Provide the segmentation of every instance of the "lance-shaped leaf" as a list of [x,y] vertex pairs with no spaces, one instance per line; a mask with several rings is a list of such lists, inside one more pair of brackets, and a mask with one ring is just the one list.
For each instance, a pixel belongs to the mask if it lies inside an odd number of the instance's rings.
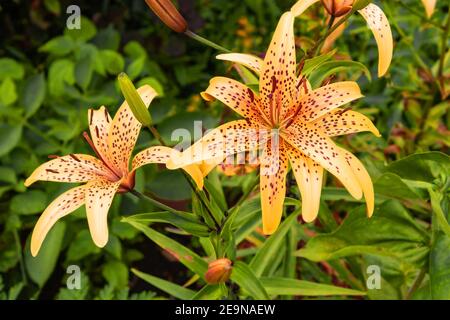
[[153,276],[132,268],[131,271],[138,277],[157,288],[179,299],[186,300],[192,299],[192,297],[196,294],[195,291],[185,288],[179,285],[173,283],[169,281]]
[[308,296],[361,296],[366,295],[366,292],[357,290],[330,285],[317,283],[308,281],[288,278],[274,277],[265,277],[261,278],[261,282],[267,292],[270,296],[281,295]]
[[260,281],[249,266],[243,262],[237,261],[233,266],[233,268],[231,276],[231,280],[239,285],[248,294],[255,299],[262,300],[268,300],[269,297],[263,286]]
[[134,227],[139,230],[143,232],[147,237],[153,241],[163,249],[174,255],[179,261],[192,271],[198,275],[203,278],[208,268],[208,263],[195,253],[189,249],[182,245],[176,241],[160,233],[153,229],[148,227],[144,224],[137,222],[128,220],[127,222]]
[[124,222],[134,221],[143,224],[145,224],[157,222],[168,223],[185,231],[191,234],[202,237],[208,237],[210,232],[208,227],[198,220],[197,216],[186,213],[180,214],[173,212],[151,212],[124,217],[122,220]]

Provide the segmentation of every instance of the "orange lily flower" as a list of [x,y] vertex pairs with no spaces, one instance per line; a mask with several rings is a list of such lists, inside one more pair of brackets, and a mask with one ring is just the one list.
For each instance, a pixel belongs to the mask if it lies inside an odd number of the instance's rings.
[[304,220],[310,222],[316,218],[319,208],[323,168],[335,175],[355,198],[361,198],[363,193],[367,203],[367,213],[369,217],[373,214],[374,199],[373,186],[369,175],[359,160],[350,153],[334,144],[330,137],[369,130],[379,137],[379,132],[368,118],[358,112],[338,108],[362,96],[356,82],[339,82],[324,86],[312,91],[305,78],[296,76],[296,59],[293,28],[294,15],[288,11],[281,17],[264,60],[252,55],[232,53],[218,55],[219,59],[241,63],[260,75],[259,86],[259,94],[243,84],[229,78],[215,77],[202,95],[207,100],[218,99],[246,119],[228,122],[211,131],[183,152],[181,158],[172,158],[166,165],[172,169],[202,161],[210,161],[217,164],[227,156],[245,151],[251,151],[264,147],[260,161],[260,186],[263,227],[264,234],[272,234],[281,222],[289,161],[299,186],[302,198],[302,213]]
[[[358,11],[366,21],[374,36],[377,44],[379,53],[378,74],[379,77],[385,75],[391,63],[393,52],[393,41],[391,29],[387,18],[383,11],[376,5],[371,3],[364,8]],[[291,12],[296,16],[300,15],[313,4],[321,0],[300,0],[291,8]]]
[[[134,188],[134,178],[136,169],[146,164],[153,163],[165,163],[176,150],[162,146],[151,147],[138,153],[132,161],[132,169],[129,171],[129,161],[141,128],[141,124],[136,119],[125,100],[112,120],[105,107],[96,110],[90,109],[88,113],[89,127],[92,140],[85,131],[84,136],[96,154],[98,158],[83,154],[71,154],[55,158],[38,167],[25,182],[25,186],[29,186],[38,180],[75,183],[86,182],[86,184],[68,190],[53,201],[46,209],[40,217],[33,231],[31,242],[31,255],[36,256],[47,234],[53,225],[61,218],[85,204],[88,223],[93,242],[99,247],[104,247],[108,240],[107,214],[115,194],[129,191]],[[154,89],[147,85],[137,90],[147,108],[157,94]],[[199,169],[194,165],[183,169],[190,174],[200,189],[203,185],[203,177]]]
[[421,0],[423,5],[425,8],[428,19],[429,18],[433,15],[435,9],[436,3],[438,1],[434,0]]

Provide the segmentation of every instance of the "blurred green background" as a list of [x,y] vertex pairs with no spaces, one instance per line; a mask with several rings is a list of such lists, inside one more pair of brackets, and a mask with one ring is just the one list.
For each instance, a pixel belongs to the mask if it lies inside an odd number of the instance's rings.
[[[64,184],[38,182],[27,190],[22,181],[51,154],[91,153],[81,135],[87,128],[87,109],[105,105],[113,115],[123,100],[115,78],[124,70],[137,85],[150,84],[160,93],[150,109],[158,129],[167,143],[176,143],[169,139],[173,129],[184,128],[193,131],[193,120],[202,120],[204,128],[210,128],[235,115],[219,103],[205,104],[198,94],[206,88],[210,77],[218,75],[238,76],[230,64],[215,60],[217,52],[165,27],[142,1],[103,0],[99,1],[5,0],[0,6],[0,298],[82,299],[89,298],[109,299],[150,298],[167,295],[146,284],[130,273],[130,266],[182,285],[191,276],[171,255],[159,248],[128,225],[120,222],[120,216],[150,211],[154,208],[128,195],[117,196],[109,213],[110,239],[104,251],[95,247],[90,237],[83,207],[65,218],[49,233],[44,252],[36,259],[30,258],[29,237],[38,216],[55,197],[71,186]],[[390,19],[395,41],[394,57],[388,76],[379,80],[376,76],[378,54],[375,42],[363,19],[357,16],[351,18],[351,23],[337,43],[336,59],[351,59],[364,63],[372,75],[371,80],[359,70],[338,72],[337,79],[357,79],[366,97],[355,104],[355,108],[372,118],[382,134],[381,140],[367,133],[340,138],[339,142],[361,157],[375,181],[381,174],[380,167],[414,153],[433,150],[449,153],[449,102],[443,98],[432,78],[437,71],[441,48],[441,30],[423,18],[424,11],[419,0],[407,0],[406,7],[395,1],[381,1],[381,6]],[[281,13],[293,6],[294,1],[279,0],[182,0],[179,7],[192,30],[234,51],[263,55]],[[185,208],[190,202],[190,191],[179,172],[166,171],[156,166],[148,166],[137,175],[137,188],[177,208]],[[316,6],[295,22],[299,57],[324,30],[324,10]],[[345,285],[346,281],[328,270],[324,264],[301,260],[298,278]],[[245,177],[220,176],[229,202],[233,203],[246,181]],[[65,288],[66,267],[73,264],[79,265],[83,274],[83,290],[69,290]],[[328,211],[338,220],[359,204],[328,197]],[[81,7],[81,30],[68,30],[66,8],[73,4]],[[438,1],[437,10],[431,21],[443,26],[448,6],[448,1]],[[156,143],[147,131],[142,131],[136,150]],[[184,236],[170,235],[193,249],[201,247],[196,240]],[[392,197],[391,183],[384,181],[378,191]],[[417,197],[402,193],[394,196],[403,200]],[[450,73],[448,54],[445,61],[445,75]],[[298,190],[292,185],[291,196],[298,198]],[[427,198],[422,196],[417,205],[427,205]],[[324,232],[320,223],[311,228]],[[241,248],[255,246],[247,240]]]

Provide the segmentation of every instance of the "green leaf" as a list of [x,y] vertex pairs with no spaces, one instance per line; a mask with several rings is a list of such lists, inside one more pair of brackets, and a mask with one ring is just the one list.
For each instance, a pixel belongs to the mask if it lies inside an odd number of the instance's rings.
[[141,57],[140,57],[131,61],[131,63],[127,66],[126,71],[126,72],[130,78],[134,80],[135,79],[140,75],[144,68],[146,60],[146,58],[147,57],[143,56]]
[[123,57],[118,53],[114,51],[110,50],[101,50],[99,56],[107,72],[111,74],[116,75],[123,71],[125,62],[124,61]]
[[438,234],[436,238],[435,242],[431,250],[430,257],[430,272],[429,270],[430,277],[431,293],[432,299],[446,300],[450,300],[450,237],[443,234]]
[[39,190],[31,190],[15,196],[11,199],[10,208],[13,211],[24,215],[40,213],[44,210],[47,204],[47,195],[43,192]]
[[14,60],[10,58],[0,58],[0,80],[5,80],[3,79],[10,78],[15,80],[19,80],[22,79],[25,73],[25,70],[23,66]]
[[243,289],[252,297],[259,300],[268,300],[269,297],[266,291],[260,281],[252,270],[248,265],[241,261],[234,262],[233,269],[231,275],[231,280],[239,285]]
[[40,73],[28,78],[25,84],[23,92],[21,98],[21,102],[25,109],[25,113],[26,117],[29,117],[36,113],[42,104],[44,100],[46,92],[46,84],[44,74]]
[[287,218],[283,222],[278,228],[277,231],[268,238],[261,247],[250,263],[250,267],[254,272],[256,276],[260,277],[273,260],[275,256],[280,254],[279,250],[282,243],[285,238],[287,233],[292,226],[296,220],[298,214],[293,213]]
[[102,275],[107,280],[108,284],[115,288],[119,289],[123,288],[127,288],[128,284],[128,267],[124,263],[117,261],[110,261],[103,266]]
[[157,288],[179,299],[186,300],[190,300],[195,295],[195,291],[188,289],[173,283],[157,277],[144,273],[133,268],[131,270],[135,275]]
[[30,245],[31,233],[28,239],[25,247],[24,260],[28,275],[32,280],[42,288],[53,272],[60,253],[62,243],[65,233],[66,226],[65,223],[60,221],[51,229],[47,235],[37,256],[35,257],[31,257]]
[[44,45],[39,48],[39,52],[45,52],[50,54],[54,56],[64,56],[68,54],[74,50],[75,48],[75,43],[72,38],[71,38],[67,36],[58,36],[45,43]]
[[336,51],[336,49],[322,55],[309,59],[305,60],[305,63],[302,72],[302,74],[306,76],[307,77],[316,69],[332,58]]
[[81,16],[80,23],[80,29],[70,29],[66,28],[64,32],[64,35],[81,42],[85,42],[91,39],[96,35],[97,31],[97,30],[95,26],[91,21],[91,20],[83,16]]
[[433,213],[441,230],[449,237],[450,237],[450,226],[447,219],[446,215],[443,210],[441,206],[441,202],[443,195],[429,188],[429,191],[431,202]]
[[126,221],[137,229],[141,231],[150,239],[160,246],[162,249],[167,250],[171,253],[183,264],[192,271],[198,275],[203,278],[207,270],[208,266],[207,262],[195,253],[189,249],[172,239],[150,228],[143,224],[133,221]]
[[185,200],[191,198],[191,189],[188,183],[183,175],[180,171],[168,170],[164,170],[162,171],[158,171],[150,182],[147,183],[148,190],[155,194],[158,198],[176,201]]
[[222,291],[219,285],[206,285],[194,295],[191,299],[194,300],[217,300],[221,298],[222,296]]
[[322,82],[330,76],[342,71],[360,71],[365,74],[369,81],[371,81],[371,76],[370,72],[365,65],[359,62],[348,60],[341,60],[337,61],[329,61],[325,62],[319,67],[313,71],[308,79],[310,82],[312,87],[315,88],[321,85]]
[[17,95],[16,86],[14,82],[11,78],[7,78],[5,79],[4,79],[0,86],[0,103],[6,106],[13,104],[17,99]]
[[425,153],[420,153],[411,155],[392,163],[386,167],[386,171],[392,172],[398,175],[403,179],[422,181],[430,183],[435,181],[433,180],[441,175],[447,176],[450,172],[450,157],[444,153],[438,152],[427,152]]
[[125,222],[133,221],[138,223],[145,224],[157,222],[168,223],[173,225],[191,234],[201,237],[208,237],[210,232],[209,228],[201,222],[198,219],[195,215],[187,214],[178,214],[166,212],[154,212],[150,213],[146,213],[134,215],[132,216],[124,217],[122,221]]
[[82,259],[91,254],[99,253],[102,250],[96,246],[93,242],[90,235],[89,230],[84,229],[77,234],[75,238],[71,242],[66,255],[68,261],[78,261]]
[[78,85],[85,90],[87,89],[91,81],[94,69],[93,64],[92,58],[90,56],[86,56],[78,61],[77,62],[75,66],[75,78]]
[[47,10],[48,10],[52,13],[56,15],[59,15],[61,10],[61,6],[60,5],[59,0],[45,0],[44,3],[45,6]]
[[284,295],[307,296],[322,296],[345,295],[366,295],[366,292],[331,285],[323,284],[302,280],[287,278],[275,277],[267,278],[261,278],[261,282],[269,295]]
[[417,199],[421,197],[404,182],[402,180],[397,174],[389,173],[385,173],[378,178],[374,184],[375,194],[381,194],[387,196],[391,198],[405,199]]
[[427,232],[414,221],[406,210],[396,200],[389,200],[377,207],[371,219],[367,218],[365,206],[359,207],[349,213],[347,217],[338,229],[331,233],[317,236],[309,240],[305,248],[297,251],[296,255],[315,261],[329,260],[361,254],[370,254],[391,257],[413,265],[420,266],[424,263],[424,259],[429,251],[428,245],[429,239]]
[[0,137],[2,137],[0,140],[0,157],[5,155],[9,153],[19,142],[21,138],[22,134],[22,126],[18,125],[0,124]]
[[55,61],[50,65],[48,79],[49,93],[55,96],[60,96],[64,94],[65,90],[65,84],[73,85],[75,83],[74,68],[74,64],[71,60],[65,59],[61,59]]

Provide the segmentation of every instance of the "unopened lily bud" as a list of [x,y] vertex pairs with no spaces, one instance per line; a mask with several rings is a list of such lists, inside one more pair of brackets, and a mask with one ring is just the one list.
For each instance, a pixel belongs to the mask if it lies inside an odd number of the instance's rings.
[[364,8],[372,2],[372,0],[355,0],[353,7],[354,10],[360,10]]
[[229,278],[231,274],[232,268],[232,263],[229,259],[225,258],[221,258],[212,262],[208,265],[208,269],[205,275],[205,279],[208,284],[216,284],[226,282]]
[[187,22],[179,12],[174,5],[171,0],[145,0],[150,9],[156,14],[163,23],[174,31],[180,33],[184,32],[188,29]]
[[354,0],[321,0],[322,3],[326,10],[331,16],[338,17],[345,15],[351,11]]
[[123,95],[131,110],[136,119],[144,126],[150,126],[152,123],[152,119],[150,114],[145,104],[136,89],[132,82],[126,74],[122,72],[118,77],[119,85]]

